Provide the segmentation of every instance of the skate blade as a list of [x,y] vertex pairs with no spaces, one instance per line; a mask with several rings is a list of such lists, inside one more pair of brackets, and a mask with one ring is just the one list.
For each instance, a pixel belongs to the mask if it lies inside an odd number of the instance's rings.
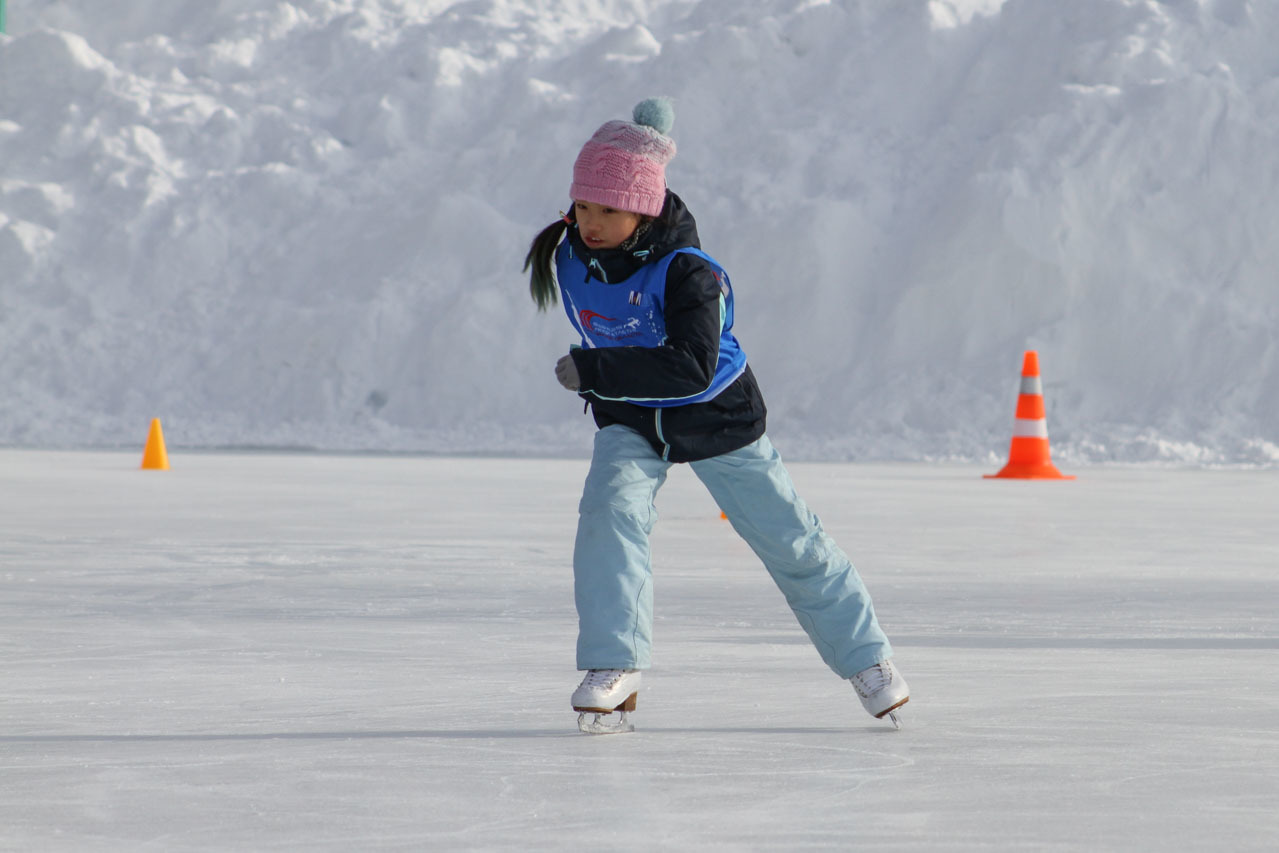
[[886,719],[891,722],[896,730],[901,730],[902,726],[902,720],[898,713],[902,707],[909,701],[909,697],[907,697],[891,708],[878,715],[877,719]]
[[[610,721],[605,718],[611,717],[611,712],[601,713],[583,712],[578,715],[578,726],[580,731],[587,734],[598,735],[629,733],[634,732],[634,725],[629,721],[627,712],[623,709],[618,720]],[[590,713],[591,719],[587,720]]]

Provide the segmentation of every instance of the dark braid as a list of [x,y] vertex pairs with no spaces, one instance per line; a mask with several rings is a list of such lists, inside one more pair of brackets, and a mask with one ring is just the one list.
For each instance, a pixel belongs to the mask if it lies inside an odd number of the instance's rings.
[[530,292],[539,311],[545,311],[558,302],[557,287],[554,271],[554,253],[573,217],[573,212],[569,213],[542,230],[533,240],[526,256],[523,269],[530,272]]

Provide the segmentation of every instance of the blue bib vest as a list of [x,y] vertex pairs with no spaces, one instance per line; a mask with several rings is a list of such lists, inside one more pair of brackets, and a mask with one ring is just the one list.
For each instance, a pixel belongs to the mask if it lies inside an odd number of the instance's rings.
[[688,253],[706,260],[720,286],[720,335],[718,359],[714,376],[709,387],[688,397],[656,399],[640,398],[616,398],[642,406],[661,408],[704,402],[713,399],[745,371],[746,357],[731,331],[733,324],[733,296],[728,274],[712,257],[693,247],[677,249],[653,263],[646,264],[624,281],[612,284],[591,277],[587,265],[576,255],[567,239],[557,248],[556,269],[563,305],[585,348],[625,346],[660,347],[666,342],[666,333],[664,316],[666,277],[671,262],[677,254]]

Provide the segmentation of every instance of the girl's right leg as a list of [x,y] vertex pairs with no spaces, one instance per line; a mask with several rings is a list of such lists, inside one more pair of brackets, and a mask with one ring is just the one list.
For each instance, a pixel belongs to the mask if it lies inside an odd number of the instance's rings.
[[663,461],[640,434],[625,426],[611,425],[596,432],[592,460],[579,508],[579,522],[574,553],[575,602],[579,618],[577,669],[648,669],[651,664],[651,640],[653,601],[649,536],[657,519],[654,497],[665,480],[670,463]]

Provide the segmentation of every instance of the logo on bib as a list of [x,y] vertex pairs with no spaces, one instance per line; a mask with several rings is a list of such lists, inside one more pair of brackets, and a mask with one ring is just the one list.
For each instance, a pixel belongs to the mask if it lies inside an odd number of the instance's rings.
[[593,335],[610,340],[620,340],[640,335],[640,319],[632,318],[620,322],[614,318],[610,318],[590,310],[583,310],[578,313],[582,328]]

